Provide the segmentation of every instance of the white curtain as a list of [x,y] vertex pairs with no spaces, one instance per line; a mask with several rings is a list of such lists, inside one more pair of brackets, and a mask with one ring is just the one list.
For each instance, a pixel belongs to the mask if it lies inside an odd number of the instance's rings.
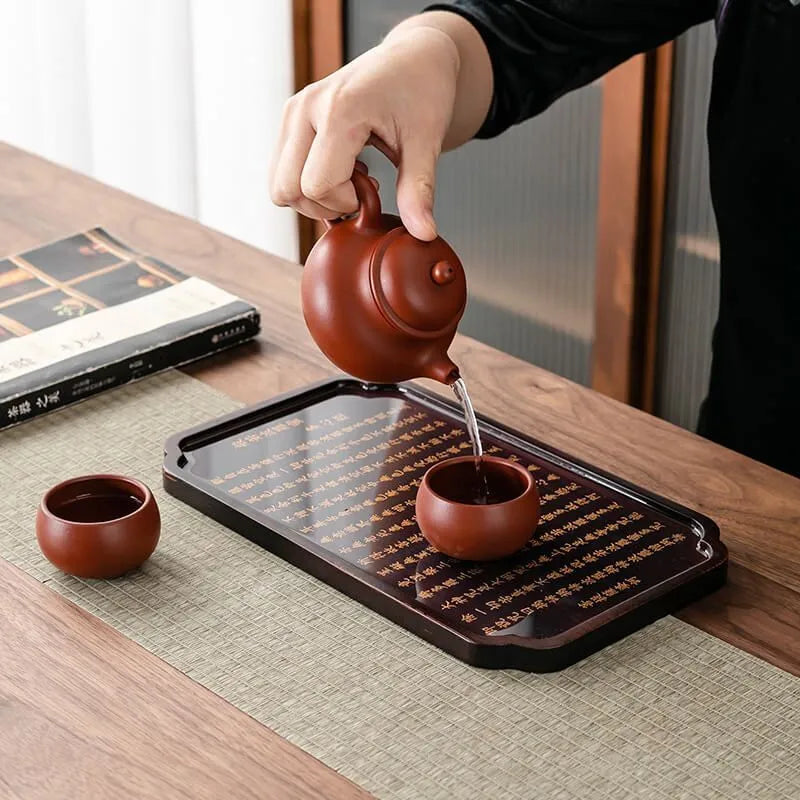
[[286,258],[297,259],[297,238],[295,214],[270,204],[267,182],[268,159],[278,130],[281,109],[293,86],[291,0],[0,0],[0,138],[170,209]]

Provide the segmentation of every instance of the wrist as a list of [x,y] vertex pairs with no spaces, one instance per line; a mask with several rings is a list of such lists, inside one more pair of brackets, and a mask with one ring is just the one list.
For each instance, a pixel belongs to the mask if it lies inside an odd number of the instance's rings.
[[435,47],[450,60],[456,75],[460,72],[462,60],[462,54],[459,48],[459,37],[454,35],[449,29],[452,25],[452,20],[440,20],[439,17],[454,17],[464,23],[469,24],[457,15],[445,12],[427,12],[406,19],[393,28],[384,38],[379,46],[384,46],[390,48],[397,46],[400,42],[411,40],[418,44],[421,36],[427,37],[430,44]]
[[488,48],[478,28],[465,17],[456,12],[433,10],[408,19],[398,25],[391,34],[425,27],[435,29],[449,38],[458,55],[458,69],[456,75],[456,93],[451,122],[443,143],[443,150],[453,149],[473,138],[484,122],[489,111],[494,91],[494,75]]

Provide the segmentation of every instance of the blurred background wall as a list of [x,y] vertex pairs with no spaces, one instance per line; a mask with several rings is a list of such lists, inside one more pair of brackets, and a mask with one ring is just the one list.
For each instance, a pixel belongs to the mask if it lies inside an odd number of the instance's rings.
[[[400,19],[424,5],[412,0],[185,0],[0,0],[0,134],[1,138],[292,260],[299,257],[296,215],[270,204],[267,183],[269,160],[284,102],[295,90],[297,11],[325,8],[325,27],[308,40],[312,49],[339,36],[337,58],[351,59],[376,43]],[[603,87],[599,81],[560,100],[544,114],[489,142],[474,142],[441,160],[435,210],[442,230],[463,258],[470,277],[471,300],[462,328],[474,337],[582,383],[591,384],[596,324],[595,286]],[[675,46],[663,258],[660,266],[654,411],[672,421],[693,428],[708,379],[711,332],[716,315],[719,255],[708,187],[705,123],[715,39],[711,24],[685,34]],[[371,171],[380,178],[386,206],[394,206],[392,169],[379,153],[367,153]],[[341,30],[330,34],[331,8],[341,6]]]
[[[463,259],[470,278],[470,303],[461,327],[466,333],[579,382],[590,384],[595,304],[595,281],[602,91],[600,81],[561,99],[543,114],[489,142],[473,142],[440,160],[435,212],[440,228]],[[660,272],[655,413],[685,427],[693,428],[707,388],[711,357],[710,341],[718,305],[719,251],[709,189],[705,127],[716,38],[712,23],[688,32],[677,41],[675,50],[663,261]],[[345,5],[345,54],[348,61],[378,42],[394,24],[420,7],[414,0],[349,0]],[[371,172],[380,178],[384,200],[394,204],[392,169],[381,155],[369,152],[365,155]]]
[[696,425],[699,408],[707,390],[711,360],[711,337],[717,314],[719,297],[719,242],[710,197],[706,124],[716,37],[713,25],[709,23],[686,33],[678,40],[676,50],[664,255],[661,276],[656,398],[655,412],[669,421],[693,429]]
[[272,206],[267,191],[268,162],[283,107],[293,88],[292,0],[0,0],[0,139],[32,151],[287,258],[297,258],[297,225],[293,212]]
[[[443,157],[438,168],[435,213],[440,229],[462,259],[469,277],[470,299],[461,330],[501,349],[583,383],[589,383],[594,320],[594,283],[598,177],[602,90],[598,83],[567,95],[544,114],[491,141],[475,141]],[[350,0],[346,5],[346,57],[348,61],[377,43],[392,26],[421,7],[418,0]],[[366,161],[381,182],[383,200],[395,207],[393,169],[379,153],[367,152]]]

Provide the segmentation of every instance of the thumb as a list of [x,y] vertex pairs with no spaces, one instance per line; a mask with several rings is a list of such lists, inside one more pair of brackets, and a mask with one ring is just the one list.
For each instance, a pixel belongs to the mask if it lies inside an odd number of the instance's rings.
[[404,143],[401,154],[397,182],[397,197],[398,209],[404,225],[412,235],[419,239],[427,241],[433,240],[437,235],[436,224],[433,217],[433,208],[436,164],[439,152],[419,142]]

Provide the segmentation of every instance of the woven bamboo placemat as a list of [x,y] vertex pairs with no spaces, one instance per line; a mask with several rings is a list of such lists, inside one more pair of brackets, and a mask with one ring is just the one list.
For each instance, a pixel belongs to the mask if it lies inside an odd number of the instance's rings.
[[[466,666],[172,498],[160,489],[162,443],[170,434],[236,408],[234,401],[177,372],[119,389],[0,434],[0,555],[12,562],[381,798],[545,798],[549,800],[623,798],[767,799],[800,797],[800,680],[674,618],[665,619],[561,673],[547,675],[484,671]],[[40,555],[33,530],[38,497],[53,483],[75,474],[111,471],[140,477],[155,491],[164,523],[159,548],[142,570],[116,581],[83,581],[60,574]]]

